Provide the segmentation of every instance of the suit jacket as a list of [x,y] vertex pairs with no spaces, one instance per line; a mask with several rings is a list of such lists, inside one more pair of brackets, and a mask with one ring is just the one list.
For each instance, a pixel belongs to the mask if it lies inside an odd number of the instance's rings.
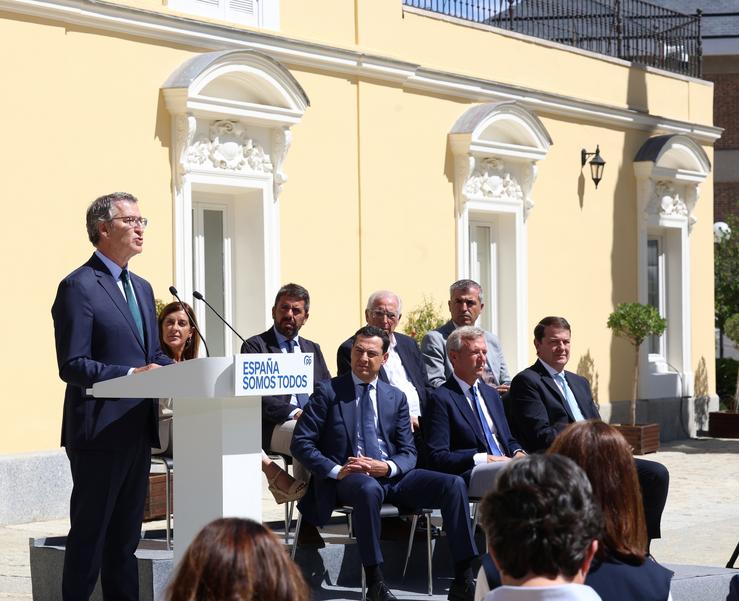
[[[421,344],[421,350],[426,368],[428,383],[430,387],[435,388],[439,387],[449,378],[453,370],[446,351],[446,343],[448,336],[456,329],[454,324],[451,320],[442,326],[427,333],[424,337]],[[492,372],[501,384],[508,384],[511,380],[499,340],[495,334],[485,331],[485,338],[488,351],[487,358]]]
[[[430,425],[424,432],[429,452],[430,468],[443,472],[460,475],[474,468],[474,457],[476,453],[487,452],[486,440],[480,424],[461,388],[452,375],[444,384],[430,393],[429,401]],[[497,430],[496,437],[506,456],[511,457],[523,448],[513,436],[508,425],[501,399],[496,390],[482,382],[477,382],[481,396]]]
[[[296,426],[291,446],[292,455],[312,473],[308,492],[299,503],[298,507],[308,521],[319,526],[326,523],[336,505],[336,480],[327,476],[336,465],[343,465],[349,456],[357,456],[356,431],[360,417],[357,405],[353,378],[350,373],[320,383]],[[387,444],[388,458],[396,464],[401,475],[413,469],[416,463],[416,450],[411,432],[407,399],[402,391],[378,380],[376,394],[379,432]]]
[[[425,411],[427,394],[426,385],[426,372],[418,345],[412,337],[395,332],[396,345],[395,349],[399,356],[409,379],[417,391],[422,415]],[[351,371],[350,357],[352,344],[350,338],[341,344],[337,351],[337,375],[342,375]],[[389,383],[386,371],[383,365],[378,376],[384,382]]]
[[[296,407],[290,403],[291,395],[271,395],[262,397],[262,447],[268,450],[270,446],[272,433],[275,426],[279,425],[290,419],[289,415]],[[266,331],[258,335],[252,336],[243,343],[241,349],[241,353],[282,353],[273,326]],[[329,379],[331,377],[319,345],[301,336],[298,339],[301,352],[314,354],[313,368],[314,372],[314,388],[320,381]]]
[[[558,433],[575,420],[567,403],[555,381],[539,360],[535,364],[516,375],[511,384],[509,400],[511,427],[528,452],[542,451],[548,448]],[[593,401],[589,383],[586,379],[572,372],[565,371],[565,377],[572,392],[585,419],[600,419],[600,415]]]
[[132,368],[154,363],[165,365],[173,362],[160,349],[152,288],[147,281],[130,272],[130,278],[142,316],[145,339],[142,343],[125,297],[103,262],[94,254],[87,262],[60,282],[52,309],[59,376],[66,383],[61,442],[66,448],[89,449],[122,449],[143,435],[153,448],[159,446],[157,403],[156,399],[97,399],[86,395],[85,390],[95,383],[125,375]]

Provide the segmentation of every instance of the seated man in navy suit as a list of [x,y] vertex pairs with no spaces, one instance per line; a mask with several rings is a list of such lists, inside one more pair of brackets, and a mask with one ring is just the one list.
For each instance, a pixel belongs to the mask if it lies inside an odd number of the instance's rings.
[[460,477],[416,468],[416,450],[412,438],[408,405],[404,393],[380,380],[377,375],[388,356],[389,339],[384,330],[366,325],[354,335],[351,352],[351,372],[319,384],[296,427],[292,444],[292,453],[313,475],[308,492],[299,503],[298,508],[308,520],[319,525],[326,524],[335,506],[348,505],[354,508],[354,528],[368,584],[368,597],[372,600],[392,601],[395,597],[385,584],[382,573],[383,556],[380,547],[380,509],[383,502],[405,507],[440,508],[455,564],[455,578],[450,588],[448,598],[454,601],[472,600],[475,592],[470,565],[478,553],[470,527],[468,500],[465,483]]
[[[380,370],[379,379],[404,391],[409,406],[412,428],[418,446],[420,442],[419,418],[425,409],[426,401],[426,372],[418,345],[412,337],[394,331],[402,316],[402,301],[394,292],[384,290],[375,292],[369,297],[365,312],[366,323],[384,330],[390,338],[387,361]],[[352,339],[350,338],[340,345],[337,352],[337,374],[342,375],[351,371],[351,355]]]
[[487,349],[484,330],[473,326],[464,326],[453,331],[448,337],[446,347],[454,371],[444,384],[430,393],[428,426],[425,431],[426,442],[429,450],[430,467],[443,472],[461,475],[469,486],[469,496],[479,498],[491,489],[498,472],[510,458],[524,456],[523,448],[512,435],[509,428],[501,399],[497,391],[483,382],[482,378],[487,360]]
[[[541,320],[534,329],[534,343],[538,358],[535,364],[516,375],[511,383],[509,407],[511,428],[527,452],[545,451],[557,436],[569,423],[586,419],[601,419],[593,400],[589,383],[585,378],[564,369],[570,358],[571,326],[564,317],[549,316]],[[661,517],[666,501],[669,485],[669,471],[661,464],[636,458],[635,460],[644,499],[644,507],[649,539],[659,538]]]
[[141,216],[137,199],[129,193],[114,193],[99,197],[88,207],[86,217],[87,234],[96,251],[89,260],[61,281],[52,309],[59,375],[66,384],[62,429],[62,442],[70,462],[73,487],[70,502],[70,528],[65,549],[61,596],[64,601],[89,599],[100,573],[103,595],[106,599],[139,600],[139,587],[136,551],[138,545],[148,483],[151,447],[159,447],[157,400],[136,398],[95,398],[88,396],[86,390],[98,382],[149,370],[173,362],[160,349],[153,291],[148,282],[129,271],[129,261],[142,251],[147,219]]

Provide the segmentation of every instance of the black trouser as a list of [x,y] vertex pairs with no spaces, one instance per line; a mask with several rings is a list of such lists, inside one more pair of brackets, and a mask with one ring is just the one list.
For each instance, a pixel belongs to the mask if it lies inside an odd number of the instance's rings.
[[661,518],[666,503],[669,487],[669,472],[666,467],[657,462],[634,458],[642,493],[648,540],[661,538]]
[[139,543],[150,465],[150,443],[141,439],[124,449],[100,450],[67,449],[72,474],[73,488],[70,503],[70,529],[67,539],[63,571],[62,596],[64,601],[88,601],[100,573],[103,596],[106,601],[139,601],[137,561],[134,554]]

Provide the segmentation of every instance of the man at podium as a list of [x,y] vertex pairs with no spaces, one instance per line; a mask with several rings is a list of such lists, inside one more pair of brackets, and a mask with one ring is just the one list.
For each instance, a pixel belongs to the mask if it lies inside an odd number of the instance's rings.
[[63,572],[62,597],[65,601],[89,599],[100,573],[104,598],[138,601],[138,574],[135,553],[139,540],[150,465],[150,448],[159,446],[156,402],[152,399],[97,399],[86,395],[86,389],[98,382],[155,368],[173,362],[160,350],[152,289],[147,281],[128,271],[128,260],[141,252],[147,219],[142,217],[135,197],[127,193],[114,193],[97,198],[88,208],[86,218],[87,234],[96,250],[88,261],[61,281],[52,309],[59,375],[66,384],[61,441],[69,458],[73,484],[70,506],[70,529],[67,539]]

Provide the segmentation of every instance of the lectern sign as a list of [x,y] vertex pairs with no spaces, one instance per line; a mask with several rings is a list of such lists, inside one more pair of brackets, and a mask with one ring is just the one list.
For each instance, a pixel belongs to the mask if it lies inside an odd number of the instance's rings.
[[240,354],[234,356],[235,394],[239,396],[250,395],[305,394],[311,394],[313,390],[313,353],[275,353],[271,354]]

